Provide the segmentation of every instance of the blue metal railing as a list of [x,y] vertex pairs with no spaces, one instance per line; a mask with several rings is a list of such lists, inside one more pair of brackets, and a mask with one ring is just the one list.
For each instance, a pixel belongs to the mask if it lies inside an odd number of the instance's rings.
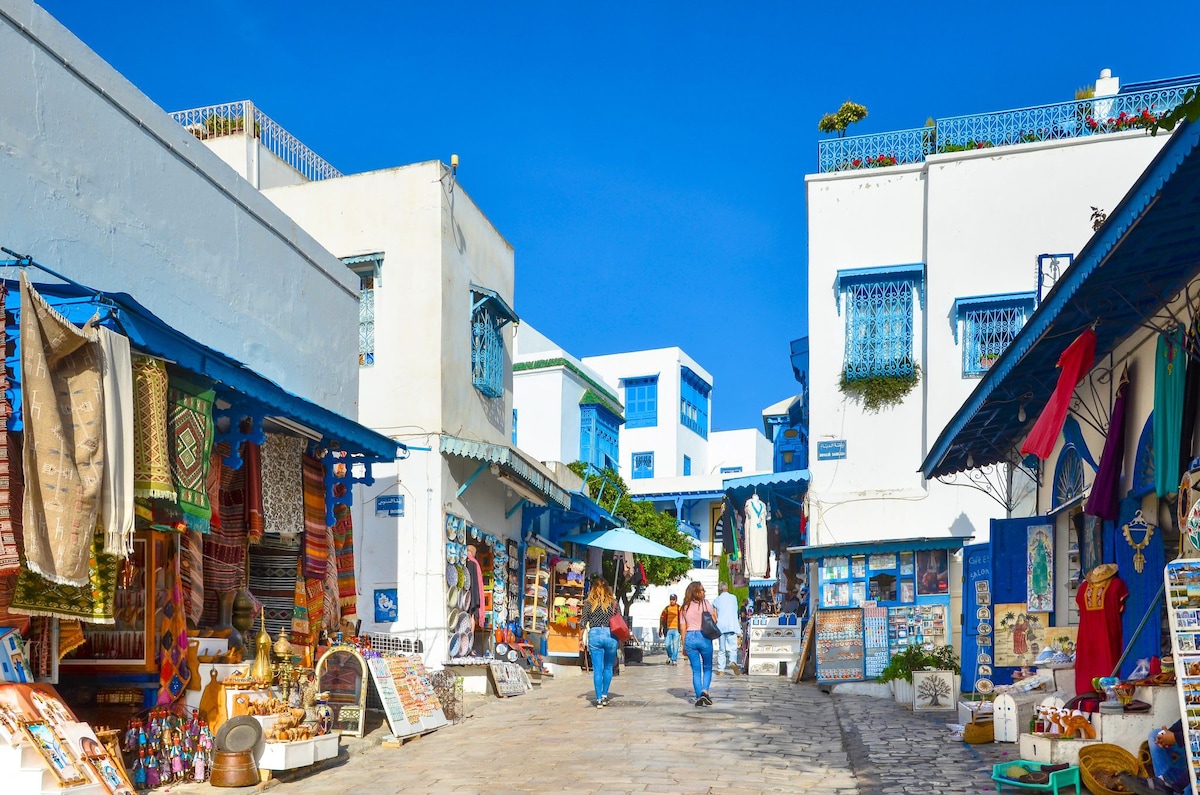
[[1110,96],[1003,111],[937,119],[933,126],[887,133],[822,140],[818,145],[818,173],[826,173],[922,162],[930,155],[1050,140],[1060,140],[1146,128],[1161,116],[1181,103],[1186,92],[1198,84],[1192,83]]

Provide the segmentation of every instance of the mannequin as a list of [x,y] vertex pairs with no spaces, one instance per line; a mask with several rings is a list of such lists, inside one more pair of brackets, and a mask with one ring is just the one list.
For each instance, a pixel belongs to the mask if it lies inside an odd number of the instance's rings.
[[1128,592],[1126,585],[1117,575],[1117,564],[1107,563],[1098,565],[1089,572],[1077,592],[1076,597],[1080,618],[1078,630],[1076,662],[1076,692],[1080,694],[1093,691],[1093,678],[1111,676],[1123,649],[1122,623],[1121,618]]
[[745,521],[745,571],[748,577],[767,577],[768,566],[767,507],[755,492],[746,502],[744,507]]

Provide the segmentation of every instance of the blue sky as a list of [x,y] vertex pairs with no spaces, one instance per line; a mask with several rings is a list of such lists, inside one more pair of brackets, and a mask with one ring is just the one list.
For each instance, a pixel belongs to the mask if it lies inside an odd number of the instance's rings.
[[579,357],[678,344],[714,375],[713,428],[759,426],[761,409],[797,391],[788,360],[788,341],[807,332],[805,175],[816,168],[817,120],[849,98],[866,105],[871,115],[851,132],[877,132],[922,126],[926,119],[1070,100],[1106,66],[1125,83],[1200,72],[1191,42],[1161,43],[1195,8],[1191,3],[963,4],[724,2],[673,3],[449,2],[250,3],[233,0],[100,3],[46,0],[42,5],[167,111],[248,98],[344,173],[460,155],[459,182],[517,250],[516,309],[526,321]]

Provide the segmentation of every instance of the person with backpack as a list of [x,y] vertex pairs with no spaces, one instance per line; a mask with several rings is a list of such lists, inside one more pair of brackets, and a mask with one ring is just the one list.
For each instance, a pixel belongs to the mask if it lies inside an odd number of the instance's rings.
[[717,611],[705,597],[705,588],[699,581],[692,581],[687,588],[680,614],[681,631],[684,639],[683,647],[691,666],[696,707],[712,706],[713,701],[708,691],[713,677],[713,640],[721,635],[716,626]]
[[669,602],[660,615],[660,621],[659,625],[660,633],[665,639],[666,651],[668,658],[667,664],[672,666],[677,665],[681,643],[680,620],[680,609],[677,594],[670,594]]

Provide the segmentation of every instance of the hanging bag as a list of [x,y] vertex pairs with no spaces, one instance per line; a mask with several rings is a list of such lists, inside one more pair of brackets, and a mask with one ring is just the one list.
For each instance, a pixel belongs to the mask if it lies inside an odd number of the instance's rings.
[[631,635],[630,629],[622,616],[614,610],[609,622],[609,626],[611,634],[618,642],[623,643],[629,639]]
[[[722,634],[720,630],[717,626],[709,610],[703,610],[702,615],[700,631],[702,636],[709,640],[717,640]],[[706,599],[704,604],[708,604]]]

